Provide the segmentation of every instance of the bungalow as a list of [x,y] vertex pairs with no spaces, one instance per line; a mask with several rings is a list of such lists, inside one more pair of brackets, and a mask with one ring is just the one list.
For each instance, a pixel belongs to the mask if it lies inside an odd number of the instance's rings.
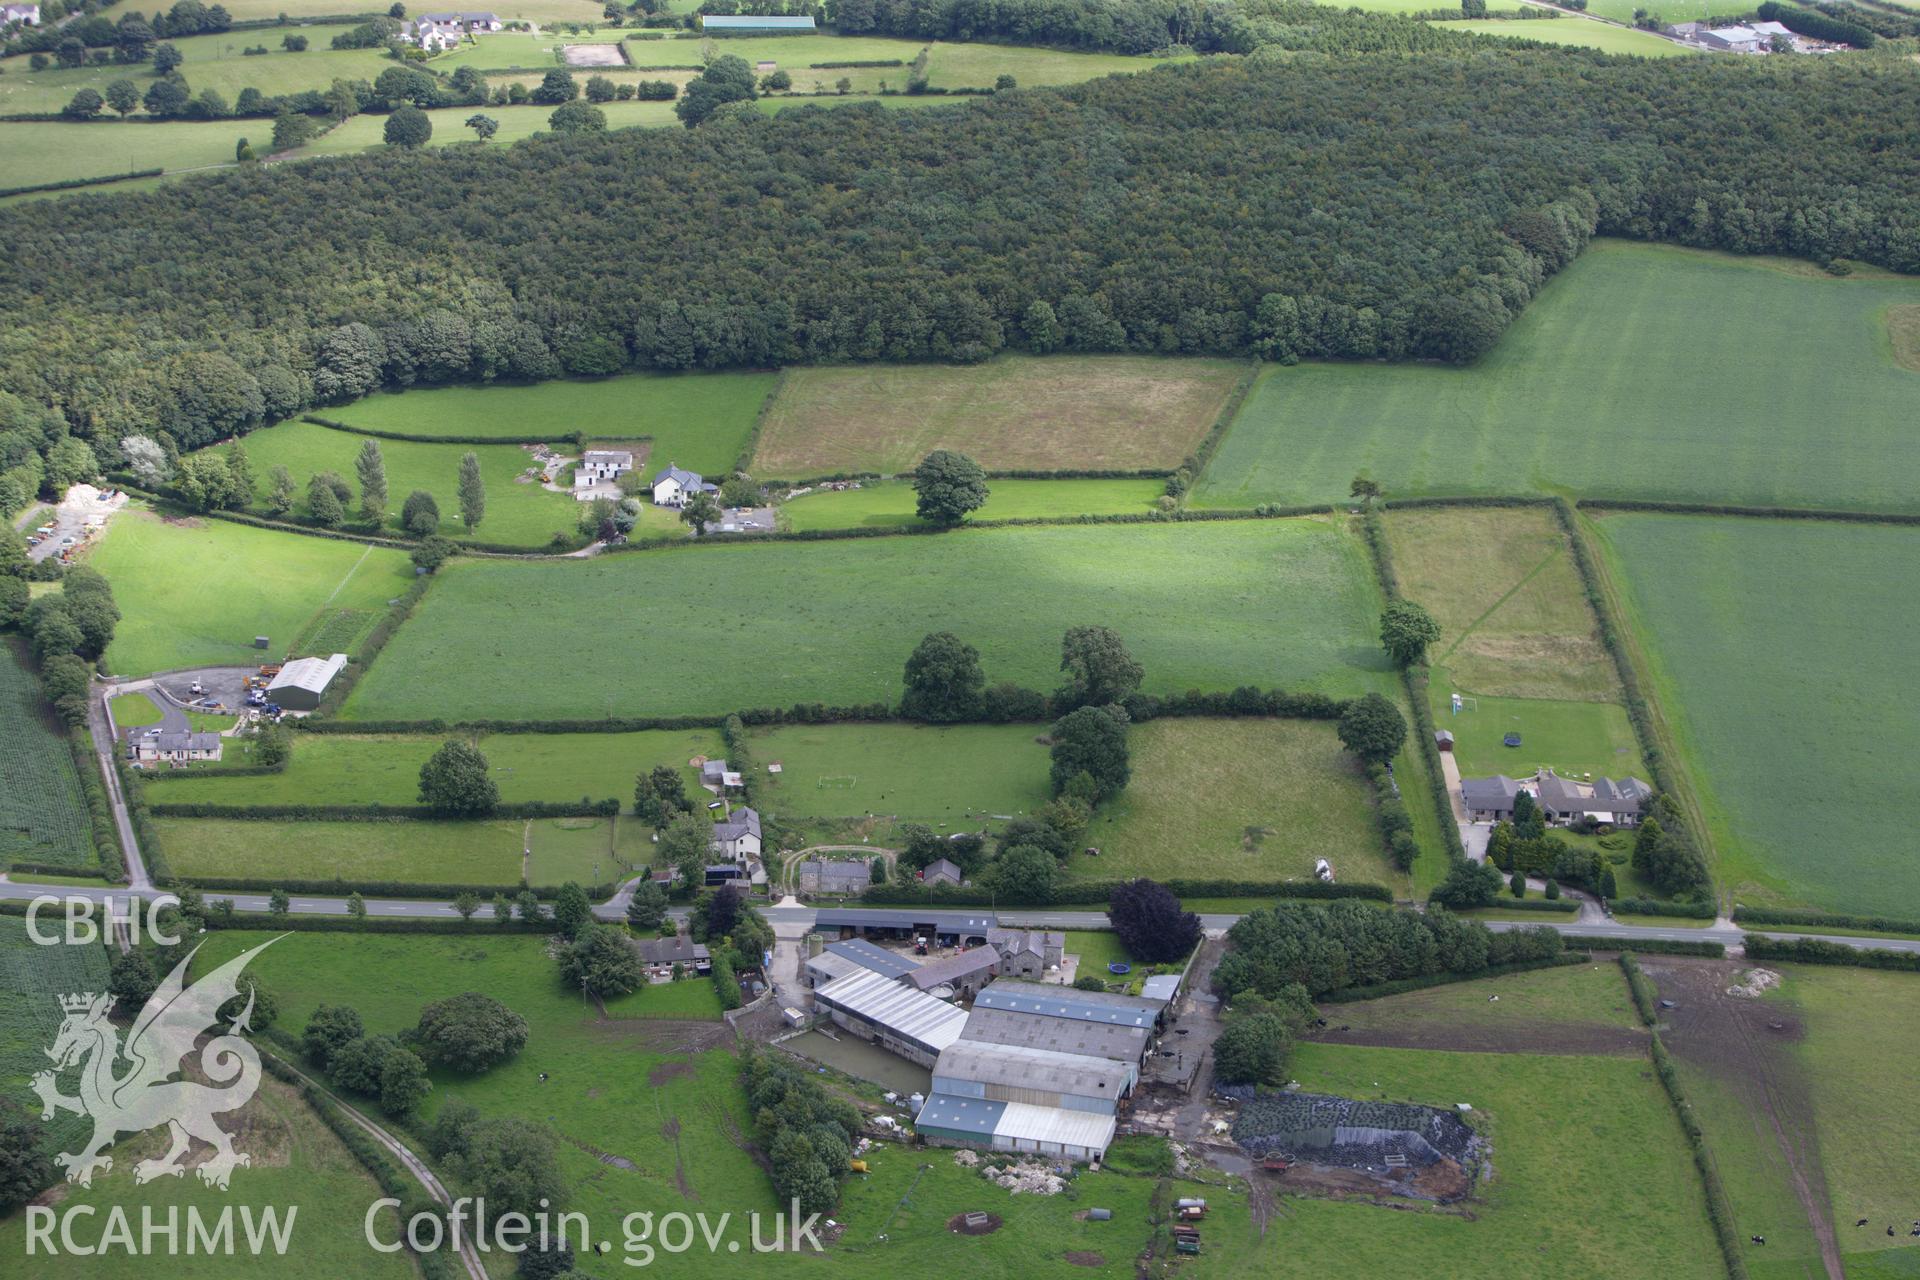
[[634,461],[632,452],[624,450],[587,450],[575,470],[573,480],[576,489],[583,489],[616,482],[620,476],[633,470]]
[[760,856],[762,849],[762,829],[759,814],[749,806],[731,812],[725,821],[715,824],[713,831],[712,848],[740,863]]
[[1063,963],[1064,934],[1060,932],[1016,929],[996,929],[989,934],[989,942],[1002,959],[1000,973],[1004,976],[1038,980],[1050,969]]
[[1620,827],[1638,824],[1653,796],[1652,788],[1645,782],[1631,776],[1618,781],[1603,777],[1590,782],[1562,778],[1549,768],[1530,778],[1517,780],[1504,775],[1461,780],[1461,801],[1474,822],[1508,821],[1513,816],[1516,796],[1523,790],[1534,797],[1548,822],[1564,825],[1584,816]]
[[155,729],[135,729],[128,731],[127,758],[136,765],[177,764],[195,761],[220,761],[223,749],[223,740],[220,734],[212,732],[184,732]]
[[674,463],[654,475],[652,483],[654,505],[681,509],[695,493],[718,493],[718,486],[705,482],[700,474],[679,468]]
[[663,970],[669,973],[673,965],[679,964],[683,970],[705,975],[711,973],[711,960],[709,948],[703,944],[695,943],[688,935],[681,933],[669,938],[642,939],[637,945],[649,970]]
[[420,21],[440,26],[454,26],[475,34],[499,32],[504,26],[502,20],[493,12],[442,12],[423,15]]
[[15,23],[27,26],[38,26],[41,22],[41,11],[39,3],[9,3],[0,5],[0,28]]
[[964,883],[964,877],[961,867],[946,858],[939,858],[928,864],[919,874],[919,878],[923,884],[932,885],[944,884],[958,886]]

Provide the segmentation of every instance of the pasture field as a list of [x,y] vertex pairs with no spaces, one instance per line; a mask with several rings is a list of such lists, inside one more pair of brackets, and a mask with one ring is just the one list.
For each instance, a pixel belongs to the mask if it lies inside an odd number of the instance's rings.
[[[228,120],[155,124],[75,123],[52,121],[0,121],[0,157],[4,157],[9,186],[102,177],[159,167],[172,171],[233,163],[238,140],[246,137],[263,146],[272,133],[272,120]],[[0,86],[16,78],[0,75]]]
[[[270,96],[328,87],[335,78],[372,81],[393,63],[383,50],[333,50],[326,47],[331,35],[346,28],[313,28],[306,32],[313,44],[305,53],[289,53],[279,47],[285,31],[273,28],[187,37],[169,41],[186,59],[178,70],[195,96],[208,89],[217,90],[231,107],[243,88],[253,87]],[[0,113],[56,113],[62,111],[78,90],[89,87],[102,92],[115,80],[129,79],[144,93],[155,77],[151,64],[94,66],[29,72],[27,56],[19,55],[0,62]],[[270,138],[272,120],[235,121],[235,136]],[[268,46],[268,55],[244,56],[243,48]]]
[[1458,31],[1596,49],[1611,53],[1656,57],[1687,56],[1695,51],[1650,32],[1582,18],[1563,17],[1558,19],[1496,19],[1443,21],[1434,25]]
[[[1646,1055],[1649,1042],[1618,966],[1609,959],[1588,964],[1550,968],[1444,985],[1377,999],[1327,1006],[1329,1020],[1351,1028],[1347,1031],[1319,1033],[1331,1042],[1382,1047],[1475,1052],[1617,1054]],[[1542,923],[1545,917],[1533,916],[1529,923]]]
[[[1749,12],[1741,6],[1740,0],[1671,0],[1655,10],[1666,22],[1673,24],[1690,21],[1704,21],[1710,18],[1737,18]],[[1636,9],[1648,7],[1636,4],[1633,0],[1590,0],[1586,12],[1621,23],[1630,24],[1634,21]]]
[[[1455,8],[1433,0],[1357,0],[1348,7],[1361,9],[1366,12],[1405,15],[1428,13],[1444,9]],[[1521,12],[1522,6],[1513,0],[1491,0],[1488,6],[1490,12]]]
[[[753,757],[763,771],[757,782],[760,807],[768,816],[788,822],[884,814],[950,831],[982,828],[990,816],[1029,814],[1049,801],[1049,755],[1035,740],[1044,728],[1032,725],[972,725],[938,726],[888,722],[832,725],[788,725],[754,732]],[[778,775],[763,772],[774,762],[783,766]]]
[[[101,992],[107,990],[109,959],[104,946],[75,943],[41,947],[32,941],[22,916],[0,916],[0,980],[9,997],[0,1001],[0,1096],[38,1116],[41,1105],[29,1086],[30,1075],[51,1065],[44,1052],[53,1044],[63,1019],[59,997],[86,991]],[[92,1129],[87,1119],[63,1111],[46,1125],[49,1150],[79,1141]],[[53,925],[42,924],[43,933]]]
[[324,607],[380,610],[412,580],[411,566],[402,552],[344,541],[281,533],[218,520],[174,520],[137,508],[120,512],[87,560],[109,578],[122,616],[105,661],[114,674],[133,676],[193,666],[255,663],[261,655],[251,645],[256,634],[270,636],[272,654],[284,653]]
[[[284,773],[222,778],[216,770],[197,777],[170,780],[150,789],[149,798],[156,801],[237,805],[313,804],[318,805],[417,805],[418,770],[445,739],[438,736],[359,736],[297,734],[294,758]],[[615,796],[630,808],[635,776],[663,763],[680,766],[690,793],[695,792],[699,772],[686,766],[694,755],[721,754],[719,735],[712,730],[660,731],[605,734],[496,734],[477,738],[504,803],[571,801],[585,795],[597,800]]]
[[846,366],[789,370],[767,413],[752,463],[755,475],[794,478],[853,472],[901,473],[910,470],[930,451],[942,447],[967,453],[989,470],[1170,470],[1199,445],[1227,403],[1246,365],[1233,361],[1121,356],[1061,356],[1042,358],[1008,355],[977,366]]
[[776,374],[730,373],[632,374],[593,380],[565,380],[523,385],[457,386],[374,395],[335,410],[328,415],[353,426],[421,435],[500,436],[521,437],[579,432],[590,438],[653,440],[650,456],[716,475],[732,468],[767,397],[775,386]]
[[0,864],[36,862],[90,869],[98,867],[89,812],[66,736],[43,698],[39,683],[12,644],[0,644]]
[[[1067,480],[991,479],[989,500],[969,518],[976,520],[1016,519],[1148,512],[1165,490],[1163,480],[1147,479]],[[916,514],[916,496],[910,482],[869,482],[858,490],[818,491],[781,505],[782,526],[795,531],[924,525]]]
[[[485,1115],[538,1116],[558,1133],[562,1169],[572,1185],[568,1208],[583,1212],[616,1250],[601,1258],[581,1254],[583,1274],[601,1280],[623,1275],[621,1221],[630,1212],[664,1213],[693,1206],[734,1215],[730,1231],[744,1234],[743,1215],[759,1211],[768,1225],[777,1207],[769,1181],[748,1149],[755,1135],[728,1030],[714,1018],[678,1022],[647,1014],[681,1002],[684,987],[650,987],[608,1002],[605,1017],[559,983],[539,937],[492,937],[480,923],[470,935],[337,937],[297,933],[272,946],[253,965],[282,1003],[282,1025],[297,1031],[319,1003],[352,1003],[373,1032],[396,1033],[413,1026],[424,1003],[464,991],[484,990],[517,1011],[531,1026],[528,1044],[516,1057],[477,1077],[435,1071],[423,1123],[454,1099],[471,1103]],[[1061,1197],[1011,1196],[954,1164],[950,1152],[910,1150],[883,1142],[868,1153],[869,1175],[847,1179],[836,1219],[847,1226],[833,1250],[836,1269],[861,1280],[960,1266],[989,1280],[1130,1280],[1143,1247],[1154,1180],[1111,1173],[1082,1174]],[[738,1274],[740,1263],[722,1248],[714,1255],[701,1248],[673,1257],[674,1274],[710,1280]],[[969,1238],[947,1230],[949,1217],[982,1208],[1006,1220],[993,1236]],[[210,964],[268,935],[220,932],[208,941],[201,963]],[[801,1276],[818,1272],[818,1261],[807,1255],[765,1254],[755,1265]],[[1114,1209],[1111,1223],[1087,1223],[1079,1215],[1090,1204]],[[838,1077],[825,1076],[827,1088],[857,1091]]]
[[[497,120],[500,129],[487,146],[510,144],[547,131],[553,106],[491,106],[442,108],[426,112],[434,131],[427,145],[477,144],[477,136],[464,123],[477,113]],[[385,116],[359,114],[290,154],[295,158],[350,154],[385,148],[384,134]],[[596,104],[606,113],[609,129],[679,125],[670,102],[615,102]],[[485,431],[454,431],[463,435],[485,435]],[[448,388],[478,392],[482,387]],[[329,410],[323,416],[340,417]]]
[[[1069,625],[1103,621],[1116,627],[1146,670],[1149,691],[1282,685],[1348,693],[1381,684],[1386,662],[1370,636],[1379,602],[1356,538],[1325,520],[1262,520],[1180,525],[1084,526],[961,531],[941,535],[675,548],[565,562],[472,561],[447,567],[346,704],[349,718],[602,716],[608,714],[702,714],[810,700],[841,704],[898,697],[904,661],[926,633],[951,629],[980,650],[987,678],[1049,689],[1056,683],[1060,637]],[[475,672],[531,668],[596,672],[592,681],[474,680]],[[605,644],[601,621],[626,618],[619,645]],[[692,603],[739,601],[727,610]]]
[[[274,19],[285,16],[296,20],[295,25],[311,38],[315,45],[324,46],[334,34],[351,28],[340,26],[301,26],[298,20],[359,12],[357,4],[340,0],[235,0],[225,6],[235,21],[257,21]],[[562,22],[588,23],[602,20],[604,10],[587,0],[507,0],[492,9],[504,20],[526,19],[544,25]],[[277,39],[267,42],[275,48],[279,44]]]
[[1717,878],[1737,901],[1803,903],[1833,910],[1910,915],[1920,910],[1920,883],[1911,875],[1909,813],[1920,800],[1912,771],[1899,765],[1920,753],[1920,713],[1905,659],[1920,610],[1911,594],[1886,589],[1909,576],[1920,534],[1897,527],[1798,521],[1618,514],[1592,521],[1651,668],[1653,688],[1691,772],[1717,852]]
[[[1357,471],[1369,474],[1392,495],[1553,492],[1679,500],[1903,510],[1920,508],[1920,456],[1905,447],[1918,380],[1893,361],[1885,314],[1891,305],[1920,303],[1920,281],[1861,271],[1843,281],[1800,264],[1614,241],[1599,241],[1545,287],[1492,352],[1472,367],[1313,363],[1267,371],[1255,386],[1194,493],[1195,505],[1232,507],[1338,500]],[[1791,349],[1822,377],[1784,380],[1752,377],[1746,365],[1755,349]]]
[[1388,863],[1373,818],[1369,785],[1329,724],[1281,719],[1207,719],[1182,717],[1137,724],[1129,732],[1132,778],[1126,790],[1098,810],[1081,843],[1100,849],[1100,857],[1073,856],[1067,867],[1073,875],[1102,878],[1154,878],[1311,879],[1316,858],[1327,857],[1341,881],[1382,883],[1404,891],[1406,878]]
[[[273,879],[337,879],[358,883],[517,884],[525,874],[530,884],[555,887],[571,879],[586,885],[613,880],[631,868],[630,857],[644,857],[639,840],[616,840],[614,824],[599,818],[501,819],[478,821],[351,821],[154,818],[154,824],[171,871],[182,876]],[[621,822],[621,834],[630,836],[637,824]]]
[[[526,450],[516,445],[432,444],[376,439],[384,461],[388,490],[388,511],[381,533],[402,533],[399,516],[407,495],[417,489],[432,493],[439,507],[442,531],[453,537],[470,536],[491,542],[530,546],[544,545],[557,534],[573,537],[581,505],[568,493],[551,492],[538,483],[520,483],[517,477],[533,463]],[[306,514],[306,485],[312,475],[329,470],[343,476],[356,492],[347,504],[349,521],[358,521],[358,484],[354,460],[370,438],[296,420],[249,434],[244,443],[258,482],[254,511],[263,513],[268,474],[275,465],[284,465],[295,479],[297,513]],[[487,495],[484,520],[470,535],[460,523],[457,486],[461,458],[469,450],[478,456]]]
[[[1289,1198],[1262,1239],[1234,1196],[1225,1214],[1209,1215],[1208,1274],[1246,1280],[1255,1277],[1406,1273],[1505,1280],[1606,1276],[1624,1280],[1712,1280],[1725,1274],[1706,1216],[1704,1196],[1677,1121],[1644,1056],[1440,1052],[1309,1043],[1297,1048],[1290,1073],[1307,1090],[1443,1106],[1465,1101],[1475,1108],[1472,1123],[1492,1140],[1493,1179],[1479,1188],[1470,1216],[1421,1206],[1400,1213],[1358,1202]],[[1591,1192],[1605,1187],[1605,1208],[1596,1209]]]

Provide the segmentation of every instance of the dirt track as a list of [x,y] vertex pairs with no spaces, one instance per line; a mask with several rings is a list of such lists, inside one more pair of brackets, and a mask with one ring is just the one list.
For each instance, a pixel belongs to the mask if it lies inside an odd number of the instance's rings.
[[1332,1005],[1321,1010],[1329,1025],[1309,1033],[1312,1040],[1332,1044],[1463,1052],[1586,1055],[1639,1055],[1647,1052],[1648,1038],[1642,1030],[1608,1025],[1517,1020],[1500,1026],[1436,1023],[1421,1025],[1367,1027],[1343,1023],[1344,1006]]

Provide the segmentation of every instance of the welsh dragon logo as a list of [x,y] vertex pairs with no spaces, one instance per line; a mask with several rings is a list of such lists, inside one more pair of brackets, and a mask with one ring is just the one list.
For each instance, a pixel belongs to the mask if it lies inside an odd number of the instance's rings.
[[[103,1153],[121,1133],[139,1133],[166,1124],[172,1144],[164,1155],[134,1165],[135,1181],[141,1184],[162,1176],[182,1177],[191,1138],[212,1146],[215,1153],[195,1170],[205,1184],[226,1190],[232,1169],[251,1163],[212,1117],[244,1106],[258,1090],[262,1068],[257,1050],[238,1033],[247,1031],[253,1008],[253,990],[225,1033],[215,1035],[198,1049],[198,1068],[212,1085],[174,1078],[204,1032],[218,1029],[220,1006],[238,995],[238,978],[246,964],[273,940],[244,952],[189,987],[184,982],[193,952],[177,964],[141,1010],[124,1042],[106,1016],[113,997],[86,992],[59,998],[65,1019],[48,1054],[56,1068],[36,1073],[31,1084],[43,1103],[41,1118],[48,1121],[62,1108],[92,1118],[95,1131],[80,1151],[55,1155],[68,1180],[89,1187],[95,1170],[111,1171],[113,1158]],[[58,1075],[79,1066],[78,1097],[59,1092]],[[123,1074],[114,1074],[120,1061],[129,1064]]]

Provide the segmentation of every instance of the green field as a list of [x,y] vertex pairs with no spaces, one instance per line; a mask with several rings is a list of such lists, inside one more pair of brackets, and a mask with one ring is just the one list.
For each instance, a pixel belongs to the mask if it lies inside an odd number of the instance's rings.
[[[104,177],[119,173],[153,169],[184,170],[233,163],[238,139],[247,138],[262,146],[273,132],[271,119],[227,120],[154,124],[80,124],[55,121],[0,121],[0,156],[5,158],[9,185]],[[10,75],[0,77],[0,86],[15,79]]]
[[[296,20],[323,17],[356,12],[356,5],[338,0],[234,0],[224,6],[236,22],[273,20],[285,16]],[[589,23],[603,21],[603,9],[587,0],[507,0],[490,10],[506,21],[525,19],[544,25],[558,22]],[[324,45],[332,34],[347,29],[339,26],[304,27],[316,45]],[[278,47],[277,33],[276,38],[265,43]]]
[[[172,873],[195,877],[336,880],[360,884],[399,883],[514,885],[523,878],[538,886],[556,886],[570,880],[586,884],[611,882],[646,861],[645,833],[631,820],[621,820],[617,834],[610,820],[594,818],[466,821],[348,821],[157,818],[152,820]],[[171,794],[157,789],[149,795],[159,801]]]
[[[1469,982],[1452,983],[1398,995],[1337,1005],[1337,1021],[1362,1034],[1378,1032],[1443,1046],[1472,1033],[1521,1045],[1531,1036],[1541,1041],[1537,1051],[1546,1052],[1559,1037],[1618,1037],[1623,1050],[1645,1055],[1648,1042],[1618,966],[1609,960],[1587,964],[1543,969]],[[1532,916],[1528,923],[1541,924],[1547,917]]]
[[[155,801],[236,805],[416,805],[418,771],[444,739],[436,736],[405,737],[304,734],[297,737],[294,759],[284,773],[226,778],[217,775],[170,780],[152,790]],[[690,792],[698,782],[698,771],[685,766],[694,755],[720,754],[719,734],[709,730],[659,731],[605,734],[497,734],[478,739],[504,803],[616,798],[630,806],[635,776],[665,762],[682,767]]]
[[[1470,369],[1426,365],[1310,364],[1271,370],[1257,384],[1195,492],[1196,504],[1232,507],[1338,499],[1356,472],[1367,472],[1393,495],[1576,491],[1587,495],[1912,510],[1920,505],[1920,455],[1906,447],[1919,378],[1894,364],[1884,313],[1891,304],[1920,302],[1920,282],[1865,271],[1841,281],[1802,264],[1742,259],[1683,249],[1602,240],[1546,287],[1491,353]],[[1803,368],[1823,370],[1819,378],[1755,377],[1753,351],[1794,349]]]
[[[50,1066],[45,1051],[53,1044],[64,1017],[59,998],[73,993],[107,990],[108,956],[103,946],[77,943],[41,946],[31,941],[23,916],[0,916],[0,982],[9,997],[0,1001],[0,1096],[39,1116],[40,1103],[29,1086],[29,1076]],[[82,1141],[92,1128],[86,1119],[64,1111],[46,1126],[50,1145]],[[58,915],[39,921],[42,936],[59,930]]]
[[[436,497],[443,531],[452,536],[470,536],[492,542],[529,546],[546,545],[556,534],[573,537],[581,506],[570,493],[551,492],[538,483],[523,483],[517,478],[534,463],[527,451],[516,445],[431,444],[377,439],[385,467],[389,497],[384,533],[402,533],[399,520],[405,498],[419,488]],[[262,499],[253,508],[263,513],[268,474],[274,465],[284,465],[294,478],[298,495],[295,512],[306,515],[306,485],[312,474],[328,470],[343,476],[356,492],[348,504],[349,519],[358,519],[358,484],[354,461],[369,438],[305,422],[291,421],[250,434],[244,441]],[[460,521],[457,489],[460,461],[467,451],[479,456],[486,493],[484,522],[469,535]]]
[[132,508],[117,515],[88,561],[110,579],[122,616],[104,664],[117,675],[132,676],[202,665],[254,663],[262,656],[251,644],[256,635],[268,635],[271,655],[282,655],[323,607],[380,610],[413,579],[403,553],[349,542],[279,533],[218,520],[173,520]]
[[[335,79],[372,81],[393,63],[382,49],[337,51],[326,47],[332,34],[345,28],[316,28],[307,32],[313,45],[304,53],[288,53],[279,48],[285,32],[273,29],[194,36],[169,41],[186,59],[179,69],[194,96],[209,88],[218,91],[231,108],[242,88],[253,87],[270,96],[326,87]],[[94,66],[29,72],[25,55],[0,60],[0,113],[58,113],[80,88],[102,91],[115,80],[129,79],[143,94],[155,78],[151,64]],[[269,139],[272,120],[233,121],[234,135]],[[118,157],[103,157],[102,173],[119,169]],[[269,48],[267,55],[244,56],[242,50],[263,45]],[[103,129],[109,125],[91,125],[86,128]],[[225,159],[232,160],[231,143]]]
[[759,805],[767,815],[785,821],[843,818],[877,814],[954,830],[977,829],[991,816],[1029,813],[1048,801],[1048,755],[1034,739],[1040,728],[1030,725],[931,726],[892,722],[831,725],[791,725],[755,732],[753,754],[762,769],[778,762],[783,770],[757,779]]
[[[485,114],[501,126],[487,146],[507,145],[547,131],[553,106],[487,106],[482,108],[470,107],[441,108],[426,113],[434,130],[427,146],[477,143],[477,135],[464,123],[476,114]],[[352,118],[291,154],[296,157],[352,154],[385,147],[384,132],[386,116],[362,114]],[[606,115],[609,129],[679,125],[670,102],[615,102],[597,104]],[[447,389],[474,392],[483,388],[466,387]],[[454,434],[487,434],[483,431],[458,431]]]
[[36,862],[83,868],[97,866],[90,817],[65,732],[58,725],[42,695],[39,684],[12,645],[0,645],[0,864]]
[[1625,604],[1652,662],[1655,695],[1675,729],[1717,845],[1717,878],[1739,900],[1801,902],[1834,910],[1910,915],[1920,911],[1920,883],[1912,875],[1909,815],[1916,800],[1907,763],[1920,754],[1920,719],[1906,656],[1920,609],[1911,593],[1887,588],[1910,575],[1920,535],[1894,526],[1652,515],[1608,515],[1593,524],[1616,570]]
[[1649,32],[1581,18],[1459,20],[1434,24],[1452,30],[1596,49],[1611,53],[1656,57],[1683,56],[1694,51]]
[[650,454],[663,467],[669,460],[691,469],[718,474],[731,470],[777,377],[763,373],[628,374],[605,379],[555,381],[529,385],[419,389],[397,394],[378,394],[329,412],[330,417],[359,427],[412,434],[523,437],[579,432],[590,439],[651,438]]
[[1494,1175],[1465,1214],[1413,1207],[1400,1213],[1362,1203],[1288,1198],[1261,1240],[1248,1223],[1239,1196],[1208,1220],[1209,1274],[1244,1280],[1254,1277],[1413,1274],[1491,1280],[1587,1280],[1715,1280],[1726,1275],[1705,1215],[1704,1196],[1672,1109],[1643,1057],[1441,1052],[1306,1044],[1296,1050],[1291,1074],[1308,1090],[1444,1106],[1466,1101],[1475,1108],[1473,1124],[1492,1138]]
[[1245,366],[1237,361],[1118,356],[1060,356],[1043,358],[1007,355],[982,365],[865,365],[790,370],[768,410],[752,463],[757,475],[796,478],[854,472],[903,473],[931,451],[941,447],[965,452],[990,470],[1170,470],[1197,447],[1223,410]]
[[[1646,768],[1625,709],[1619,704],[1473,696],[1458,714],[1450,712],[1450,686],[1442,676],[1431,681],[1432,714],[1437,728],[1455,733],[1454,753],[1465,778],[1503,773],[1511,777],[1532,776],[1539,768],[1551,768],[1567,777],[1586,773],[1615,778],[1632,775],[1646,781]],[[1520,732],[1523,744],[1515,749],[1504,746],[1505,733]]]
[[1737,19],[1752,12],[1738,0],[1664,0],[1656,5],[1642,5],[1633,0],[1589,0],[1586,12],[1627,25],[1634,21],[1636,10],[1647,9],[1655,13],[1667,24],[1722,18]]
[[1383,883],[1404,890],[1405,879],[1388,864],[1374,823],[1369,788],[1352,757],[1341,747],[1331,725],[1295,720],[1169,718],[1135,726],[1129,735],[1133,779],[1125,791],[1100,808],[1082,843],[1100,849],[1099,857],[1075,856],[1068,865],[1073,874],[1102,878],[1150,878],[1311,879],[1317,857],[1330,860],[1340,881]]
[[[989,500],[970,517],[976,520],[1020,519],[1148,512],[1164,491],[1164,481],[1155,479],[1062,480],[991,479]],[[873,527],[902,527],[924,524],[915,514],[916,498],[912,485],[904,482],[869,482],[858,490],[818,491],[781,505],[782,526],[795,531]]]
[[[1297,520],[1154,526],[1031,528],[797,544],[724,545],[623,554],[572,563],[476,562],[450,566],[354,692],[347,714],[363,718],[488,716],[506,718],[705,713],[816,700],[839,704],[898,697],[904,660],[926,633],[949,628],[980,649],[989,681],[1012,680],[1047,689],[1057,683],[1059,640],[1067,626],[1100,620],[1116,627],[1146,668],[1148,690],[1284,685],[1350,692],[1379,683],[1385,660],[1369,638],[1377,605],[1358,541],[1325,521]],[[472,679],[481,670],[530,664],[595,676],[552,682]],[[595,619],[630,618],[619,644],[606,644]]]

